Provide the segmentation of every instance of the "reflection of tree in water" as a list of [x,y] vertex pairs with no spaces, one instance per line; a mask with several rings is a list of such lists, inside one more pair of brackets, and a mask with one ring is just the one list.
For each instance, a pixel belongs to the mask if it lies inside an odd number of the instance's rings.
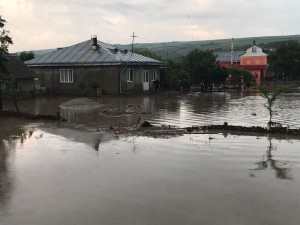
[[187,101],[191,107],[194,112],[198,113],[213,112],[217,111],[223,107],[224,107],[224,104],[229,100],[226,98],[229,98],[228,94],[222,93],[196,93],[196,94],[188,96]]
[[9,181],[9,174],[8,169],[6,163],[7,155],[7,151],[4,149],[3,142],[1,139],[0,148],[0,209],[4,207],[4,206],[7,201],[8,196],[7,194],[11,188],[11,184]]
[[16,126],[12,126],[11,123],[2,121],[1,119],[0,123],[1,127],[0,128],[0,209],[4,209],[8,204],[13,187],[14,178],[10,168],[11,168],[8,161],[12,154],[15,154],[16,145],[19,143],[24,144],[25,140],[31,137],[34,131],[26,131],[26,129],[22,129]]
[[290,172],[290,168],[285,168],[279,164],[283,164],[280,161],[273,159],[272,151],[277,149],[276,148],[272,143],[272,140],[270,137],[269,142],[270,143],[267,149],[266,153],[263,157],[263,160],[261,161],[256,162],[257,168],[254,170],[265,170],[269,167],[273,170],[275,170],[276,177],[280,179],[292,179],[292,177],[289,172]]

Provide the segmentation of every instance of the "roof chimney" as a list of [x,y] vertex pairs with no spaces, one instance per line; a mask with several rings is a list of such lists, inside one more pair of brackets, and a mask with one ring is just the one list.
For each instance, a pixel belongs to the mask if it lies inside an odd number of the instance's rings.
[[256,41],[254,39],[253,41],[253,45],[256,45]]
[[98,36],[94,35],[92,37],[92,49],[96,50],[97,48],[98,50],[99,45],[98,47],[97,38],[97,37]]

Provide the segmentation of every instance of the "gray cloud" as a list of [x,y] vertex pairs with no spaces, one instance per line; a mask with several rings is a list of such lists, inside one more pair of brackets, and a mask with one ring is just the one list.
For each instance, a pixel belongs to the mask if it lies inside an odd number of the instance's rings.
[[300,34],[300,18],[298,14],[300,3],[296,0],[222,0],[131,0],[127,1],[95,0],[84,1],[76,0],[1,0],[0,7],[1,16],[8,21],[6,29],[10,30],[15,43],[10,49],[14,51],[57,47],[70,45],[87,39],[93,34],[98,34],[102,41],[113,43],[127,43],[131,41],[130,35],[134,32],[142,38],[137,38],[136,42],[145,42],[145,39],[159,42],[166,41],[181,41],[200,40],[239,37],[259,36],[289,34]]

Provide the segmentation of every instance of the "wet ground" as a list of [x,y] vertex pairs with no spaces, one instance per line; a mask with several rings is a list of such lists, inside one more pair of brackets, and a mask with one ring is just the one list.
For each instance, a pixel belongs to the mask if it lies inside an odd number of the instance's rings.
[[[33,122],[12,118],[0,118],[0,225],[29,224],[123,224],[175,224],[231,224],[284,224],[291,225],[298,224],[300,220],[300,140],[286,137],[280,139],[264,136],[244,136],[217,134],[190,134],[171,137],[147,137],[118,132],[117,126],[134,127],[140,121],[146,120],[160,126],[164,124],[179,127],[210,124],[222,124],[226,120],[230,124],[263,126],[268,120],[263,98],[255,95],[216,94],[210,95],[192,94],[179,96],[173,93],[153,96],[127,97],[105,97],[98,100],[98,105],[93,103],[93,107],[74,107],[74,102],[64,104],[61,110],[58,106],[72,98],[42,98],[21,103],[22,108],[35,113],[48,114],[59,112],[70,122]],[[284,95],[278,102],[276,120],[296,128],[300,127],[299,94]]]

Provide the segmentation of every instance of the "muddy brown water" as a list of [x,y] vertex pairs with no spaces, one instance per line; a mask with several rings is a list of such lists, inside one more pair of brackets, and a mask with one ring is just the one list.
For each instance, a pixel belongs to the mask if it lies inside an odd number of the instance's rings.
[[[48,114],[60,112],[69,122],[38,122],[12,118],[0,118],[0,225],[31,224],[126,224],[217,224],[284,224],[291,225],[298,224],[300,219],[300,140],[287,137],[277,138],[262,136],[244,136],[217,134],[192,134],[173,137],[155,137],[132,136],[108,128],[122,126],[130,127],[135,126],[139,118],[149,121],[158,126],[164,124],[179,127],[223,123],[225,120],[231,124],[246,125],[262,125],[268,121],[263,99],[255,95],[231,94],[200,94],[195,93],[186,95],[163,95],[131,97],[104,97],[98,100],[99,106],[89,109],[82,107],[61,109],[57,106],[72,98],[42,98],[21,103],[22,108],[35,113]],[[281,96],[276,106],[277,112],[275,120],[299,129],[299,94]]]

